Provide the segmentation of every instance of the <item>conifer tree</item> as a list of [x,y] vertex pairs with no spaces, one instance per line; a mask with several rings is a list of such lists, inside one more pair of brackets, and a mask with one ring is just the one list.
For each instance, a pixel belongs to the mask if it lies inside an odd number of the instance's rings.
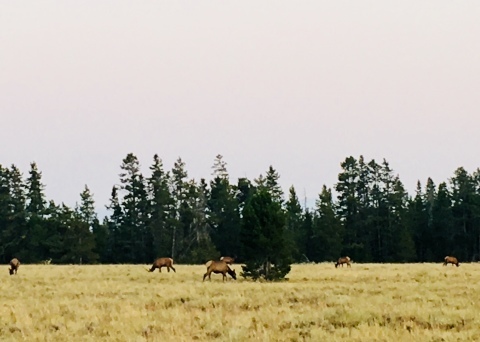
[[313,225],[313,230],[314,234],[311,238],[317,243],[317,249],[315,252],[315,256],[312,256],[312,260],[317,261],[334,261],[341,255],[342,249],[342,244],[344,232],[342,223],[335,212],[331,190],[324,185],[317,201],[316,202],[316,213]]
[[250,277],[255,280],[261,278],[268,280],[283,280],[290,270],[291,254],[285,235],[285,215],[281,207],[280,203],[273,199],[271,193],[265,189],[258,189],[248,201],[243,211],[243,218],[241,234],[240,236],[244,252],[245,266],[242,266],[243,271],[241,276]]
[[286,221],[286,238],[288,243],[291,244],[292,256],[295,261],[304,261],[305,259],[306,248],[305,243],[305,232],[302,230],[303,226],[303,212],[296,193],[295,189],[292,185],[289,190],[289,196],[287,202],[285,203]]
[[240,218],[238,201],[235,196],[235,190],[230,184],[226,164],[223,160],[221,155],[218,155],[214,162],[212,174],[214,177],[210,184],[210,195],[207,203],[209,216],[208,220],[212,231],[213,242],[222,255],[233,256],[238,256],[240,253],[239,232],[240,234]]
[[149,227],[152,237],[152,258],[163,256],[171,255],[172,239],[172,235],[168,225],[171,221],[171,210],[173,207],[173,199],[169,191],[170,174],[164,171],[163,163],[157,154],[155,154],[153,163],[150,168],[151,172],[151,177],[147,179],[150,202],[150,214]]

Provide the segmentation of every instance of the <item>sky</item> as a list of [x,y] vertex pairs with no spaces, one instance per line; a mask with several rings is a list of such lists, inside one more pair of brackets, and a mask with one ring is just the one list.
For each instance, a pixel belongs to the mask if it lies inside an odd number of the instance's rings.
[[222,155],[233,183],[240,177],[253,179],[266,172],[271,164],[280,175],[280,182],[286,192],[293,184],[299,197],[313,204],[324,185],[333,187],[341,170],[340,163],[350,156],[381,162],[385,158],[412,195],[419,179],[424,185],[429,176],[437,184],[448,180],[459,166],[472,173],[480,166],[480,19],[480,2],[443,0],[313,1],[125,1],[26,0],[0,2],[0,164],[7,168],[14,163],[27,177],[31,162],[36,162],[41,172],[47,198],[73,207],[80,199],[80,194],[88,184],[100,211],[108,203],[113,185],[119,182],[120,165],[128,153],[136,154],[147,176],[155,153],[161,158],[167,171],[179,157],[185,161],[189,179],[210,178],[215,155]]

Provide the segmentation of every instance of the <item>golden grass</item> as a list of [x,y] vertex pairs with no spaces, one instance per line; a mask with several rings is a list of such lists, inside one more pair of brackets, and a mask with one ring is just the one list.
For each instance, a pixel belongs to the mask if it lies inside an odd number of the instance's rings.
[[[205,266],[175,265],[177,272],[147,273],[143,265],[68,266],[46,265],[21,265],[17,276],[8,276],[7,265],[0,274],[0,340],[6,341],[229,341],[480,341],[480,264],[462,264],[459,268],[437,264],[353,264],[351,268],[335,269],[333,263],[311,265],[293,265],[288,282],[274,283],[256,283],[240,279],[222,283],[222,276],[212,274],[212,281],[202,282]],[[236,264],[237,274],[242,269]]]

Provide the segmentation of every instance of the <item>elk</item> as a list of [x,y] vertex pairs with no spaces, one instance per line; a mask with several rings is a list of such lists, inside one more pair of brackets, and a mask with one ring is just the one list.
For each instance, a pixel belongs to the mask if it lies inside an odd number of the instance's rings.
[[337,261],[335,265],[336,268],[340,266],[340,264],[343,268],[343,264],[347,264],[347,267],[351,267],[350,261],[352,260],[347,256],[345,257],[340,257]]
[[171,268],[176,274],[176,271],[174,267],[173,266],[173,260],[172,258],[168,258],[164,257],[162,258],[157,258],[150,269],[147,269],[148,272],[152,272],[155,271],[156,267],[157,269],[158,267],[160,274],[161,272],[162,267],[167,267],[169,273]]
[[227,272],[235,281],[236,279],[236,274],[235,270],[230,269],[229,265],[224,261],[223,260],[219,261],[215,261],[211,260],[205,264],[207,268],[207,272],[205,273],[203,277],[203,282],[208,275],[210,282],[211,280],[211,273],[219,274],[220,272],[223,276],[223,282],[225,282]]
[[223,256],[220,259],[220,261],[223,261],[229,265],[232,265],[234,263],[235,259],[235,257]]
[[9,273],[10,275],[17,274],[18,269],[20,265],[20,261],[16,258],[13,258],[9,263],[10,268],[9,269]]
[[447,266],[449,262],[450,263],[453,265],[451,266],[456,265],[458,267],[459,267],[459,263],[456,257],[448,256],[447,255],[444,259],[444,261],[443,266]]

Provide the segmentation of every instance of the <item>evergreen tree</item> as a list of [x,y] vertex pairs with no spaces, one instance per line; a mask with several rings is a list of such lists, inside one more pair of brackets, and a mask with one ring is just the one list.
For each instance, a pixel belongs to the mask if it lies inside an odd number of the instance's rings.
[[446,183],[443,182],[438,185],[438,191],[432,209],[432,228],[433,234],[432,236],[434,243],[432,243],[434,256],[435,261],[441,260],[447,255],[457,255],[454,243],[454,235],[452,209],[451,195]]
[[408,224],[413,232],[416,249],[416,253],[419,261],[423,262],[430,261],[432,256],[431,249],[431,237],[428,230],[428,217],[426,209],[426,205],[423,192],[421,186],[421,184],[418,180],[415,197],[409,200],[408,207]]
[[187,178],[188,175],[185,169],[185,164],[180,157],[178,158],[172,170],[172,176],[170,179],[170,193],[172,194],[173,204],[171,211],[171,219],[169,224],[171,231],[171,257],[175,259],[177,255],[182,248],[184,227],[182,221],[182,212],[186,215],[188,205],[186,202],[188,190],[189,192]]
[[281,207],[280,203],[273,199],[271,193],[265,189],[259,189],[249,200],[244,208],[241,234],[240,236],[244,251],[245,266],[242,266],[243,271],[241,276],[250,277],[254,279],[263,278],[266,280],[278,280],[283,279],[290,270],[291,255],[285,237],[285,215]]
[[79,205],[76,206],[75,210],[77,216],[91,228],[95,220],[98,220],[97,215],[95,209],[95,202],[93,198],[93,195],[86,184],[83,191],[80,195],[81,200]]
[[14,257],[22,258],[27,253],[25,240],[27,233],[27,224],[25,206],[26,208],[25,186],[21,172],[15,165],[12,165],[10,169],[6,173],[8,184],[9,192],[7,209],[8,215],[6,218],[7,225],[1,237],[4,255],[4,261],[7,262]]
[[304,261],[305,259],[306,247],[305,243],[306,235],[304,230],[303,232],[303,212],[296,193],[295,189],[292,185],[289,190],[289,198],[285,204],[286,220],[286,236],[287,242],[291,245],[292,255],[295,262]]
[[342,223],[335,212],[331,190],[324,185],[317,201],[316,202],[316,213],[313,224],[313,234],[312,239],[316,245],[317,249],[312,257],[312,261],[334,261],[341,255],[342,249],[342,244],[344,232]]
[[29,165],[31,166],[27,180],[27,199],[26,212],[28,216],[26,240],[26,249],[29,253],[21,256],[25,262],[36,262],[44,260],[48,257],[48,247],[45,242],[53,232],[49,232],[47,227],[44,223],[44,216],[46,212],[46,202],[44,192],[44,186],[41,181],[42,175],[38,169],[36,163],[33,162]]
[[184,261],[192,263],[205,263],[205,261],[213,259],[218,259],[220,256],[212,241],[209,233],[210,229],[207,217],[208,207],[207,201],[208,193],[207,184],[205,179],[201,179],[200,183],[197,187],[194,181],[190,181],[190,189],[188,198],[190,214],[189,216],[184,214],[181,216],[190,218],[189,222],[184,219],[184,225],[188,228],[185,234],[186,237],[182,254]]
[[120,182],[121,182],[124,195],[121,203],[123,211],[123,217],[121,225],[124,234],[122,243],[124,244],[127,258],[129,262],[142,263],[150,262],[151,258],[147,260],[147,242],[152,240],[147,228],[148,222],[148,204],[147,193],[144,178],[140,171],[140,165],[137,157],[130,153],[125,158],[121,166]]
[[238,201],[235,195],[235,190],[230,184],[226,167],[226,163],[222,159],[220,154],[216,159],[213,167],[214,171],[213,174],[214,178],[210,183],[210,188],[209,198],[207,202],[209,215],[208,221],[212,230],[212,238],[216,248],[222,255],[231,256],[238,256],[241,248],[239,241],[240,227],[241,226]]
[[125,231],[122,226],[123,214],[123,210],[120,204],[117,187],[113,186],[111,194],[110,204],[107,207],[111,212],[110,218],[106,218],[105,223],[108,229],[107,251],[106,252],[109,262],[114,263],[127,262],[126,255],[127,250],[124,241],[128,239],[128,235]]
[[30,215],[36,215],[41,216],[45,208],[46,202],[44,192],[44,186],[41,181],[42,173],[39,171],[35,162],[31,163],[31,167],[27,181],[27,200],[27,211]]
[[392,240],[389,241],[390,254],[388,256],[387,261],[391,262],[395,261],[400,262],[411,262],[416,260],[416,253],[413,235],[406,218],[407,212],[408,195],[403,185],[398,176],[393,179],[391,186],[387,190],[387,201],[389,210],[388,215],[388,224],[392,233],[391,234]]
[[171,245],[172,237],[171,231],[169,228],[169,223],[171,220],[171,216],[170,211],[173,206],[173,200],[169,188],[170,177],[169,173],[164,171],[163,162],[155,153],[153,163],[150,168],[151,172],[151,177],[147,180],[148,184],[148,189],[150,201],[150,215],[149,226],[153,240],[152,243],[152,258],[170,255],[172,244]]
[[[367,261],[371,260],[369,246],[365,244],[366,236],[363,228],[361,227],[365,225],[365,217],[360,215],[360,211],[361,203],[368,203],[367,191],[364,184],[358,186],[359,178],[359,169],[357,160],[353,157],[348,157],[341,163],[342,171],[338,176],[338,181],[335,186],[337,194],[337,212],[345,228],[344,243],[344,252],[350,256],[354,260],[363,261]],[[358,196],[360,193],[360,199]]]
[[82,264],[85,263],[97,263],[99,255],[94,252],[95,248],[95,238],[88,223],[84,221],[84,217],[80,214],[73,211],[63,204],[63,206],[60,213],[63,219],[63,222],[66,226],[65,233],[62,237],[64,250],[59,262],[66,263]]
[[266,174],[266,176],[260,175],[255,181],[257,188],[262,189],[266,189],[270,193],[273,200],[279,203],[283,203],[283,191],[279,183],[279,179],[280,177],[277,171],[271,166],[270,166]]
[[232,187],[235,194],[235,197],[238,203],[238,206],[240,214],[243,212],[243,209],[247,201],[253,194],[255,190],[255,188],[253,184],[246,178],[239,178],[237,182],[236,186]]
[[[87,235],[87,239],[86,239],[80,235],[79,240],[80,245],[87,243],[85,247],[79,245],[79,249],[89,250],[91,244],[93,243],[94,248],[90,251],[94,254],[86,257],[92,262],[96,262],[97,258],[100,262],[104,262],[108,261],[107,251],[108,237],[108,231],[107,226],[101,224],[97,216],[95,209],[95,202],[93,198],[93,195],[86,184],[84,190],[80,195],[81,200],[79,205],[76,206],[75,213],[77,220],[86,224],[89,230],[93,235],[93,242],[90,241],[90,236]],[[85,261],[82,256],[80,262]],[[79,225],[76,226],[81,229]]]
[[4,168],[0,165],[0,235],[2,238],[0,241],[0,256],[6,263],[5,254],[5,249],[8,245],[7,244],[11,237],[11,232],[9,231],[10,203],[10,190],[8,176],[8,169]]
[[472,260],[478,257],[480,249],[480,238],[478,225],[480,220],[480,209],[478,198],[479,194],[476,192],[474,179],[467,172],[464,168],[460,167],[455,171],[455,175],[451,178],[452,194],[452,211],[454,222],[454,232],[457,256],[462,260]]

